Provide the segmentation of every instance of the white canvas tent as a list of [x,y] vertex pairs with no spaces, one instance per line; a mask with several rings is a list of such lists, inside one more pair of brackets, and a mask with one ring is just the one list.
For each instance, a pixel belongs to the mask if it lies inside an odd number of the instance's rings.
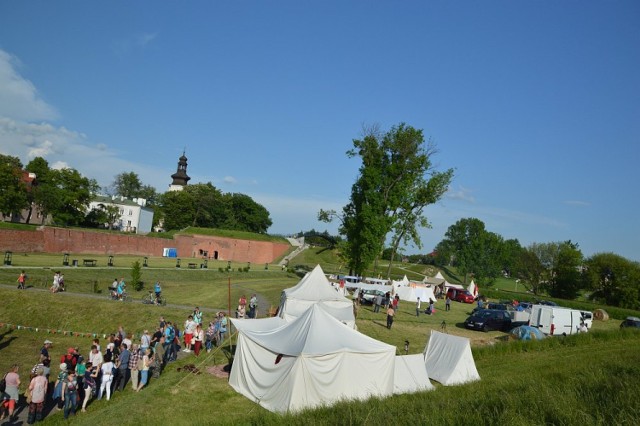
[[238,392],[272,412],[294,411],[349,399],[366,399],[373,396],[388,396],[394,392],[394,365],[396,348],[366,336],[343,324],[331,315],[320,304],[314,304],[295,320],[283,324],[272,330],[264,330],[262,326],[254,324],[264,320],[231,320],[238,331],[238,341],[229,380],[229,384]]
[[417,302],[417,298],[419,297],[421,301],[427,303],[431,300],[435,303],[437,301],[434,294],[433,289],[426,287],[399,287],[396,289],[396,293],[399,297],[401,301]]
[[325,310],[337,319],[355,329],[355,319],[353,311],[353,302],[337,292],[328,280],[321,267],[318,264],[314,269],[303,277],[296,286],[283,290],[280,305],[278,311],[278,316],[288,321],[298,318],[314,304],[321,304]]
[[425,363],[423,354],[416,354],[412,355],[396,356],[395,363],[394,390],[394,394],[409,393],[423,391],[433,390],[434,388],[429,379]]
[[474,381],[480,380],[471,351],[469,339],[442,333],[435,331],[431,331],[431,335],[425,351],[425,364],[430,378],[444,385],[456,385]]

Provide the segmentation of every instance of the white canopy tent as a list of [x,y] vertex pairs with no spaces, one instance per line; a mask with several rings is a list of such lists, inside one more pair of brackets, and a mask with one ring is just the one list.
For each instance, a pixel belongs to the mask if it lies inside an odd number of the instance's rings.
[[432,330],[430,338],[425,350],[425,364],[430,378],[446,386],[451,385],[456,385],[474,381],[480,380],[471,351],[469,339],[442,333]]
[[229,384],[238,392],[272,412],[298,411],[302,409],[328,404],[347,399],[366,399],[373,396],[388,396],[394,392],[394,368],[396,348],[366,336],[343,324],[330,314],[319,304],[314,304],[297,318],[290,322],[284,322],[271,331],[257,324],[263,320],[231,320],[238,331],[238,341],[229,380]]
[[421,302],[427,303],[431,300],[435,303],[437,300],[435,296],[432,288],[428,287],[399,287],[396,289],[396,293],[402,301],[417,302],[417,298],[420,298]]
[[434,388],[429,379],[425,363],[423,354],[416,354],[412,355],[395,356],[394,394],[408,393],[433,390]]
[[337,292],[325,275],[319,264],[312,271],[308,273],[300,280],[296,286],[283,290],[280,305],[278,311],[278,316],[288,321],[292,320],[299,317],[313,305],[317,304],[321,304],[325,310],[337,319],[351,327],[356,328],[353,310],[353,302]]

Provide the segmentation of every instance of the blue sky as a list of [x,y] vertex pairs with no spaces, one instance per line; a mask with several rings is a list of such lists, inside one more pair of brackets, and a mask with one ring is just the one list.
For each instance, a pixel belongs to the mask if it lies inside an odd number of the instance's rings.
[[440,149],[434,160],[440,169],[456,168],[456,177],[446,197],[425,211],[434,228],[423,231],[424,249],[407,248],[407,253],[428,252],[442,239],[447,228],[461,218],[475,217],[504,238],[516,238],[523,244],[570,240],[578,243],[585,255],[610,251],[640,261],[639,189],[640,167],[640,1],[613,1],[226,1],[0,2],[0,153],[18,156],[25,164],[35,156],[43,156],[55,167],[69,166],[107,186],[118,173],[133,171],[161,192],[167,189],[184,148],[189,159],[188,172],[194,182],[211,182],[223,191],[246,193],[269,209],[274,223],[269,232],[286,234],[313,228],[335,232],[336,226],[316,222],[319,208],[339,210],[346,204],[360,165],[357,160],[344,155],[365,126],[377,124],[384,130],[403,121],[422,130]]

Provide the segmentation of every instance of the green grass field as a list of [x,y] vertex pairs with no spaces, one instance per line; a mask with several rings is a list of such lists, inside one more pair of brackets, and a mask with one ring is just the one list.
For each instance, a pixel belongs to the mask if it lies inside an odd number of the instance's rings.
[[[435,316],[415,315],[414,303],[402,302],[392,330],[385,329],[385,314],[374,313],[369,306],[359,307],[357,325],[361,332],[395,346],[403,352],[404,340],[410,340],[410,353],[422,353],[431,330],[440,330],[444,320],[448,333],[470,338],[481,381],[463,386],[443,387],[436,383],[436,391],[358,402],[346,401],[335,406],[284,416],[272,414],[232,390],[225,380],[206,373],[207,367],[226,364],[229,354],[229,346],[197,358],[192,357],[170,364],[161,377],[139,393],[128,391],[115,394],[111,401],[93,401],[87,413],[77,415],[71,424],[151,424],[169,421],[177,425],[212,424],[334,425],[339,424],[449,424],[453,425],[502,424],[635,424],[640,416],[640,403],[637,398],[640,388],[640,333],[633,330],[619,330],[619,319],[594,322],[593,331],[587,334],[527,343],[509,341],[504,333],[496,331],[485,333],[466,330],[461,325],[473,306],[453,302],[451,311],[445,313],[443,303],[439,300]],[[0,373],[16,361],[22,366],[21,377],[26,383],[26,370],[34,364],[44,339],[55,341],[52,356],[57,359],[69,346],[79,346],[82,353],[86,353],[94,334],[101,338],[123,325],[127,331],[136,334],[156,326],[159,316],[182,323],[196,304],[204,309],[206,323],[217,309],[227,309],[230,287],[232,305],[243,294],[259,293],[263,307],[278,305],[281,290],[296,284],[300,277],[277,269],[251,268],[250,272],[237,272],[238,264],[231,273],[221,273],[216,268],[191,270],[162,264],[160,259],[148,259],[151,267],[143,269],[143,279],[148,286],[159,279],[170,305],[164,307],[144,305],[138,301],[124,303],[108,300],[105,293],[96,293],[94,289],[104,290],[116,276],[129,277],[129,264],[136,258],[116,258],[116,268],[61,267],[62,256],[18,255],[14,267],[0,269],[0,361]],[[46,290],[56,269],[63,271],[69,291],[63,294],[50,294]],[[24,266],[34,288],[23,291],[15,290],[15,279]],[[308,250],[303,261],[296,258],[291,264],[324,264]],[[196,375],[177,370],[186,363],[195,363],[202,373]],[[46,419],[51,424],[66,423],[59,412]],[[425,265],[403,265],[418,275]],[[133,294],[138,299],[147,292]]]

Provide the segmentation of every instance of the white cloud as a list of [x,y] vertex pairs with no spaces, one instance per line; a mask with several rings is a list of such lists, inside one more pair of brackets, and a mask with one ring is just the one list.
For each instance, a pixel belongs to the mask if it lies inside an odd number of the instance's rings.
[[223,178],[223,182],[229,184],[233,184],[237,183],[237,181],[235,177],[231,176],[226,176]]
[[17,71],[21,65],[19,60],[5,51],[0,49],[0,117],[4,117],[22,121],[51,120],[55,119],[58,115],[54,108],[42,99],[39,94],[33,83],[21,76]]
[[157,33],[143,33],[145,34],[138,35],[136,38],[136,45],[143,47],[147,46],[150,43],[157,37]]
[[142,49],[146,48],[157,38],[158,34],[156,33],[141,33],[143,34],[138,34],[126,39],[116,40],[112,42],[112,49],[114,53],[118,56],[124,56],[132,52],[137,49]]
[[450,188],[445,195],[445,196],[450,199],[466,201],[466,202],[473,203],[475,202],[475,198],[471,195],[472,191],[470,189],[460,186],[456,189]]

